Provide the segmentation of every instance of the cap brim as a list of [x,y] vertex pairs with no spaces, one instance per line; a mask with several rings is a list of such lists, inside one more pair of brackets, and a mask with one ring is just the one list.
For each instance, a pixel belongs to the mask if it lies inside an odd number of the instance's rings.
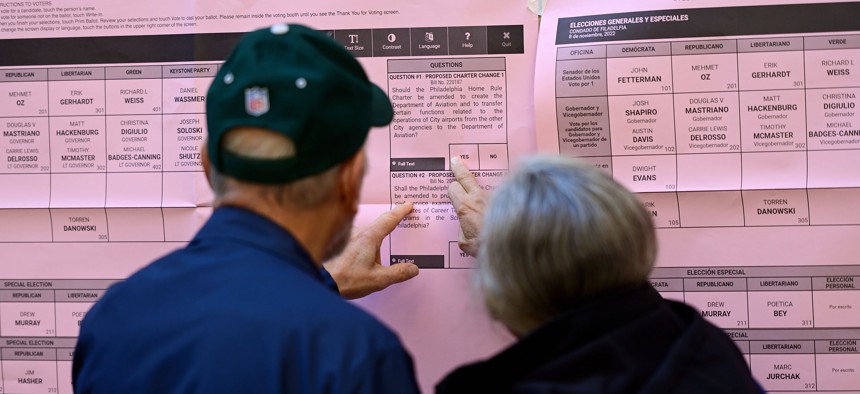
[[392,120],[394,115],[392,105],[386,93],[376,85],[371,83],[371,118],[370,118],[372,126],[384,126],[389,124]]

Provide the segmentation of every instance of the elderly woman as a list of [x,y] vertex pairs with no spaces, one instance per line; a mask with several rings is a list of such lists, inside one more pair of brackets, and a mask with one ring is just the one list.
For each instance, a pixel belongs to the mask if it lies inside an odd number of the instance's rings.
[[663,299],[647,282],[656,257],[656,236],[651,219],[635,196],[602,172],[569,158],[539,157],[527,161],[497,189],[484,213],[482,191],[462,162],[451,162],[458,181],[451,184],[449,194],[461,219],[460,245],[466,253],[478,254],[479,265],[475,282],[492,317],[504,324],[519,340],[489,360],[460,367],[438,384],[436,393],[762,393],[736,345],[718,328],[704,320],[692,307]]

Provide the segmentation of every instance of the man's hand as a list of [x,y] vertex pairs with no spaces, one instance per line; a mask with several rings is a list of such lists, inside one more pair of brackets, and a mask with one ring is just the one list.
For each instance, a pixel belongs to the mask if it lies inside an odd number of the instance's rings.
[[406,203],[395,207],[394,209],[379,216],[372,224],[353,235],[349,243],[341,254],[323,264],[338,286],[341,296],[347,299],[354,299],[362,297],[383,289],[393,284],[405,281],[418,275],[419,270],[416,265],[408,263],[402,263],[385,266],[381,264],[380,249],[383,239],[395,229],[397,225],[413,208],[412,203]]
[[484,191],[477,182],[474,176],[458,157],[453,157],[451,161],[451,168],[456,181],[449,183],[448,194],[459,219],[460,227],[458,245],[462,251],[472,256],[477,256],[479,248],[479,236],[486,204]]

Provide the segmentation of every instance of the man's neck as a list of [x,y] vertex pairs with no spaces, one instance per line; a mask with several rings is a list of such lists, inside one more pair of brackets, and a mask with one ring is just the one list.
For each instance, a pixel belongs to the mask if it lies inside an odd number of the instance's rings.
[[335,224],[338,219],[331,214],[336,210],[328,208],[320,207],[313,209],[292,209],[256,199],[242,198],[235,198],[228,201],[219,202],[216,206],[232,206],[242,208],[256,213],[267,218],[286,230],[305,248],[317,266],[321,267],[326,255],[330,240],[334,233]]

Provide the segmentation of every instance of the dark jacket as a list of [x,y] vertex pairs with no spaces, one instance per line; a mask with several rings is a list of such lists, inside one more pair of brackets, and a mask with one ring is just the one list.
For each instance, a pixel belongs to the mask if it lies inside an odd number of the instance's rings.
[[458,368],[436,386],[438,394],[465,393],[623,393],[659,394],[724,393],[738,394],[763,392],[751,375],[750,370],[738,348],[722,330],[707,322],[693,309],[681,303],[665,300],[648,284],[593,300],[571,310],[543,325],[491,359]]
[[290,233],[266,218],[242,209],[225,207],[218,209],[189,245],[158,260],[110,289],[84,318],[74,356],[73,367],[74,390],[78,393],[332,393],[401,394],[418,392],[411,359],[393,332],[365,312],[344,300],[325,283],[325,278],[305,250]]

